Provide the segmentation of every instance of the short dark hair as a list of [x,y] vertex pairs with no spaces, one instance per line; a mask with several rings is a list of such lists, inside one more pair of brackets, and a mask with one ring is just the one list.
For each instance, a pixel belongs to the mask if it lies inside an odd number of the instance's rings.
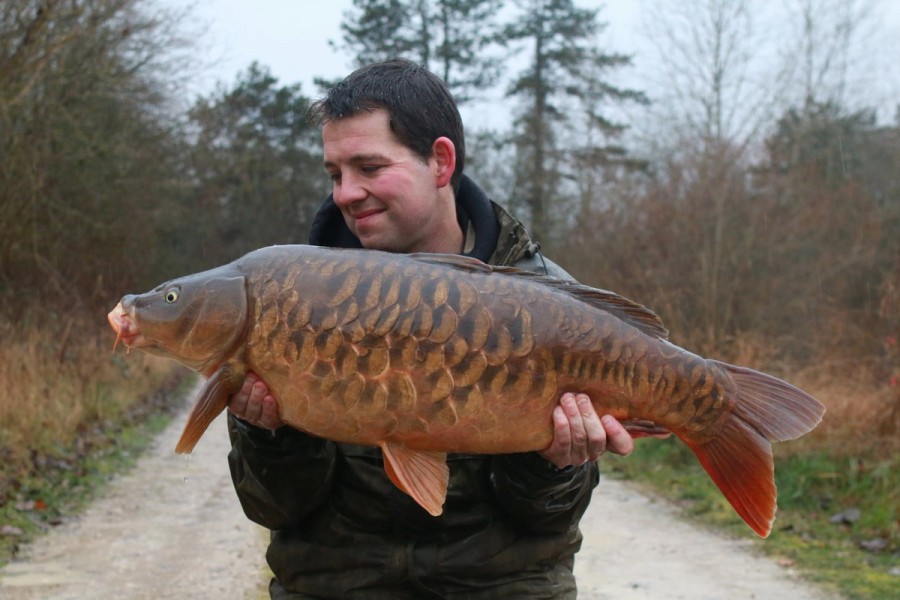
[[391,129],[401,143],[425,161],[431,157],[433,142],[443,135],[452,141],[456,150],[456,166],[451,181],[454,191],[458,189],[465,162],[465,147],[463,125],[456,103],[443,81],[423,66],[404,59],[392,59],[362,66],[330,89],[323,98],[313,103],[310,110],[311,118],[320,126],[327,122],[353,116],[364,111],[370,112],[379,109],[387,109]]

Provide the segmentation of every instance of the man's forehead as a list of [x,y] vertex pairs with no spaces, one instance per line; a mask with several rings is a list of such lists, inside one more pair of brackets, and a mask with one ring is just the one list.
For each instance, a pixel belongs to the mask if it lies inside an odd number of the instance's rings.
[[323,123],[322,130],[323,138],[333,133],[356,130],[366,130],[366,129],[390,131],[390,116],[387,109],[379,108],[371,111],[364,111],[336,119],[332,119]]
[[326,165],[337,161],[346,162],[361,162],[373,160],[384,160],[395,154],[396,150],[404,147],[390,128],[387,110],[380,109],[376,112],[359,114],[328,122],[323,125],[322,135]]

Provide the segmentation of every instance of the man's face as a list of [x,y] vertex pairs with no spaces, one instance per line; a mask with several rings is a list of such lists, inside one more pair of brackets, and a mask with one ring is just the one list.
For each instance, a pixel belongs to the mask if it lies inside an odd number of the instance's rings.
[[363,112],[353,116],[328,122],[323,126],[324,166],[333,182],[333,197],[349,228],[360,240],[365,248],[397,252],[437,251],[435,241],[446,237],[446,226],[456,226],[455,208],[447,206],[445,185],[440,185],[438,162],[434,157],[424,161],[396,139],[389,127],[389,116],[386,110],[380,109],[371,112]]

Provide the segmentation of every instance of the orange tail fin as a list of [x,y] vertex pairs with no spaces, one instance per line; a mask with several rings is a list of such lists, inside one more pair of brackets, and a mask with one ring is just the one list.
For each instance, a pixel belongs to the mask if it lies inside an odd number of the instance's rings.
[[825,408],[818,400],[786,382],[754,370],[721,363],[717,363],[731,375],[738,388],[735,412],[725,424],[717,437],[709,441],[697,443],[684,439],[712,479],[736,511],[761,538],[769,536],[776,512],[776,492],[771,442],[795,439],[810,431],[821,421]]

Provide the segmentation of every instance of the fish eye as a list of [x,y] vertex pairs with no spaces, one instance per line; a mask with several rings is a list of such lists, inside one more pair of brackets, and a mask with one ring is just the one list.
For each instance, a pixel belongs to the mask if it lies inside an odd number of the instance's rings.
[[170,304],[175,303],[178,299],[179,295],[179,291],[176,287],[166,292],[164,297],[166,302]]

